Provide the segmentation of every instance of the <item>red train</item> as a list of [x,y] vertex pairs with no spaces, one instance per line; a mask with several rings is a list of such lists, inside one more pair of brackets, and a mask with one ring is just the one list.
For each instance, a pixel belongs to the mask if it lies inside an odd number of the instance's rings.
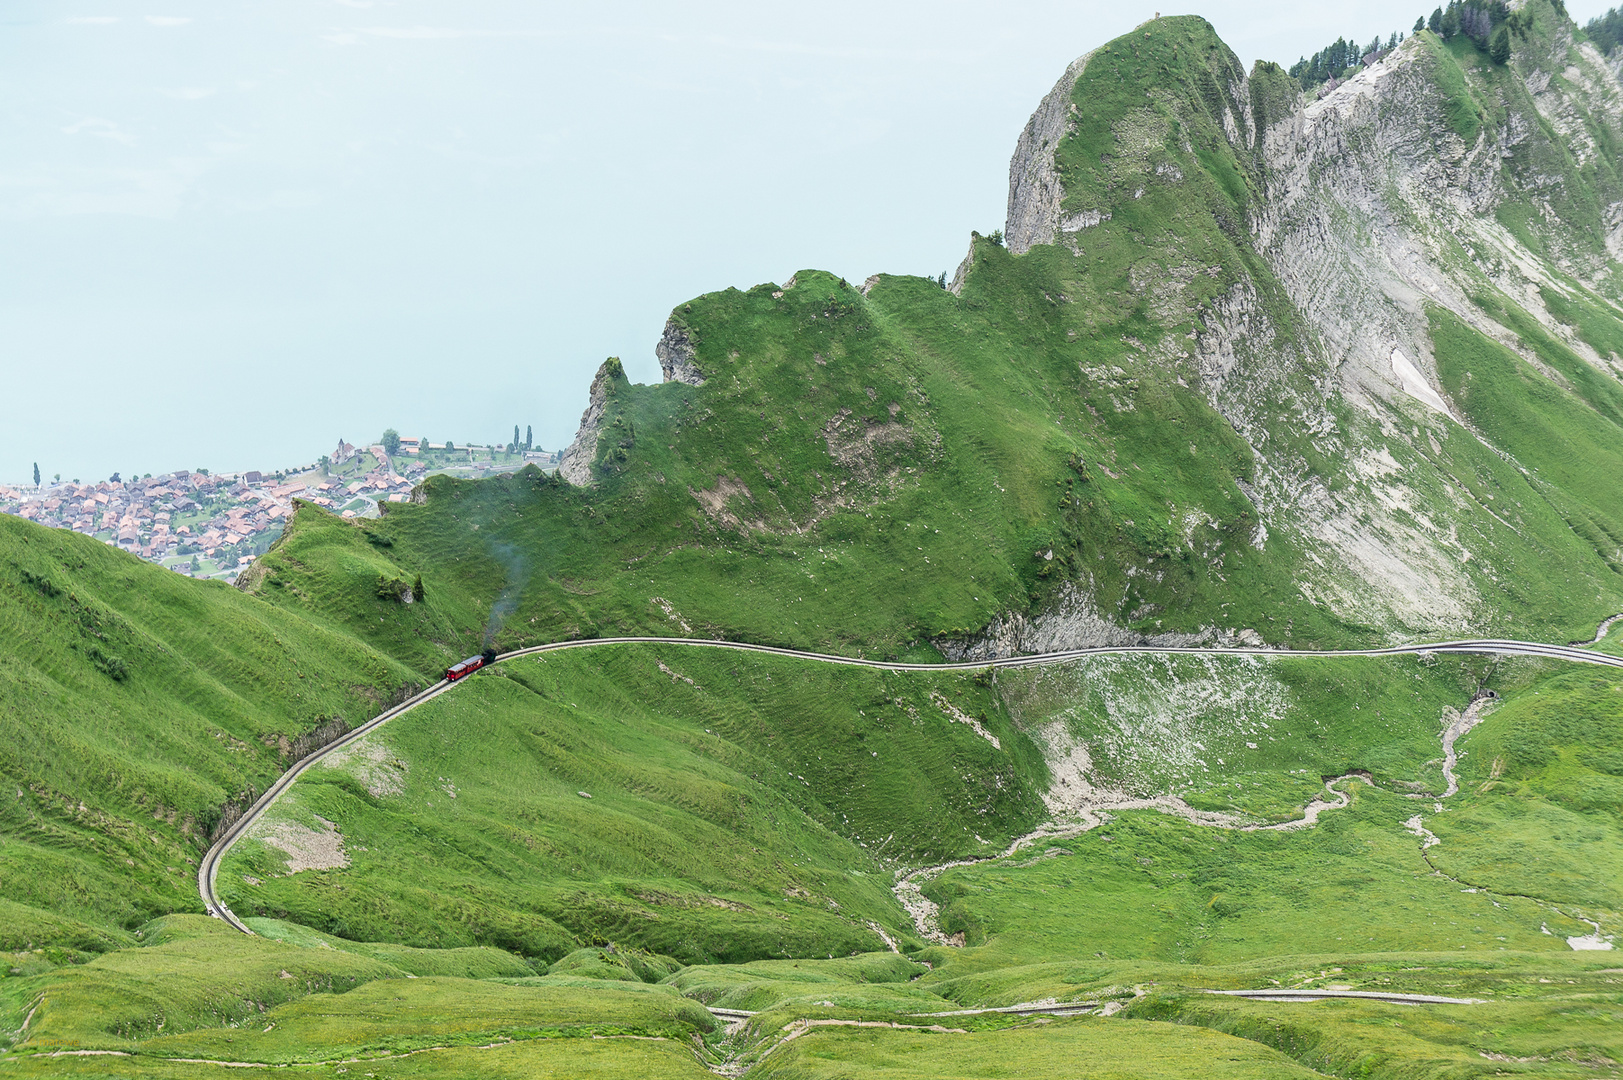
[[482,654],[470,657],[446,669],[444,678],[448,681],[455,681],[466,676],[487,665],[495,663],[497,653],[491,649],[487,649]]

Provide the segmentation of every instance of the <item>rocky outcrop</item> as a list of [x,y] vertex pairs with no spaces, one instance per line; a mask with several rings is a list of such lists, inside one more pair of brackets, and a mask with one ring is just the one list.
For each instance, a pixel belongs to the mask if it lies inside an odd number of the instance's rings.
[[[1540,8],[1538,33],[1517,37],[1509,80],[1482,78],[1486,57],[1456,57],[1430,34],[1419,34],[1312,101],[1276,65],[1259,63],[1249,77],[1217,42],[1205,66],[1183,71],[1190,84],[1149,89],[1153,102],[1111,117],[1117,143],[1082,190],[1109,193],[1069,210],[1055,152],[1090,95],[1090,55],[1072,64],[1025,125],[1011,163],[1006,242],[1015,255],[1041,244],[1060,244],[1079,254],[1089,230],[1118,228],[1128,201],[1212,169],[1174,135],[1218,124],[1246,181],[1237,199],[1211,203],[1217,226],[1260,258],[1218,268],[1172,247],[1160,251],[1158,272],[1130,282],[1160,326],[1194,325],[1192,335],[1144,344],[1143,359],[1183,371],[1253,450],[1257,473],[1244,491],[1259,513],[1258,546],[1278,535],[1305,551],[1297,584],[1304,596],[1350,621],[1401,636],[1459,631],[1482,620],[1480,588],[1497,574],[1461,537],[1480,511],[1432,461],[1463,416],[1442,391],[1432,350],[1430,308],[1439,307],[1518,352],[1556,381],[1563,381],[1477,300],[1501,292],[1602,371],[1608,363],[1546,309],[1543,295],[1568,292],[1567,274],[1596,283],[1618,273],[1580,220],[1591,216],[1614,260],[1623,249],[1623,191],[1587,190],[1583,169],[1623,140],[1623,90],[1616,71],[1592,47],[1576,42],[1564,13]],[[1064,598],[1046,613],[1004,616],[976,640],[948,647],[970,659],[1076,644],[1107,644],[1129,636],[1074,598]],[[1192,299],[1182,283],[1223,275],[1227,288]],[[1504,221],[1537,235],[1536,251]],[[1557,207],[1580,208],[1570,224]],[[954,290],[974,271],[967,259]]]
[[1110,622],[1097,611],[1090,596],[1068,583],[1057,602],[1039,615],[1029,616],[1021,612],[1010,612],[996,618],[982,634],[970,639],[936,641],[938,648],[953,662],[989,660],[1012,656],[1100,646],[1134,645],[1140,643],[1140,635]]
[[932,643],[952,662],[972,662],[1090,648],[1141,646],[1177,648],[1203,646],[1220,648],[1261,647],[1264,639],[1253,629],[1207,628],[1194,633],[1168,633],[1146,636],[1113,622],[1098,611],[1087,591],[1067,582],[1054,602],[1036,616],[1014,611],[998,617],[981,633],[972,637],[935,639]]
[[701,386],[706,379],[696,363],[696,352],[690,334],[672,317],[667,321],[660,339],[655,348],[655,353],[660,363],[665,382],[678,382],[694,386]]
[[955,296],[961,295],[967,275],[974,263],[975,244],[979,234],[972,233],[969,249],[964,258],[959,264],[951,281],[947,288]]
[[1067,130],[1072,108],[1072,93],[1092,53],[1074,60],[1031,117],[1021,135],[1010,164],[1010,182],[1005,233],[1006,242],[1011,253],[1022,254],[1035,245],[1055,242],[1058,236],[1064,191],[1056,166],[1055,153]]
[[610,358],[601,365],[590,387],[588,408],[584,411],[575,439],[560,457],[559,475],[576,487],[590,486],[593,482],[592,466],[595,460],[610,388],[616,381],[623,378],[623,367],[618,359]]

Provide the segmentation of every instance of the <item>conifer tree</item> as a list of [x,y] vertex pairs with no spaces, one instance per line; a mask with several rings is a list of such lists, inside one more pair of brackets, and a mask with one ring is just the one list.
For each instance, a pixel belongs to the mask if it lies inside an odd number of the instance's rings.
[[1510,32],[1508,26],[1502,24],[1493,32],[1489,46],[1489,57],[1495,64],[1502,65],[1506,64],[1510,58],[1511,50]]
[[33,477],[34,485],[37,489],[40,485],[41,479],[41,473],[37,462],[35,462],[33,466]]

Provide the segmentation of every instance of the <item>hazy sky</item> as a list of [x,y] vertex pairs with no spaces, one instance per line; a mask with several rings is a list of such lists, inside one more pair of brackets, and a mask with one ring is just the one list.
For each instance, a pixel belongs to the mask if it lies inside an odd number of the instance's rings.
[[[71,479],[189,467],[274,469],[312,460],[339,439],[374,439],[385,426],[434,439],[491,441],[533,424],[537,444],[555,449],[573,436],[591,374],[606,355],[622,356],[634,380],[658,380],[652,349],[668,311],[699,292],[785,279],[799,267],[822,267],[858,281],[874,272],[950,273],[971,231],[1002,227],[1009,153],[1029,113],[1071,59],[1153,16],[1153,4],[833,1],[817,5],[392,0],[6,0],[0,24],[0,482],[27,479],[33,463]],[[1357,6],[1222,1],[1199,8],[1242,59],[1292,61],[1343,35],[1361,40],[1411,26],[1424,5],[1383,1]],[[1605,4],[1568,2],[1581,21]]]

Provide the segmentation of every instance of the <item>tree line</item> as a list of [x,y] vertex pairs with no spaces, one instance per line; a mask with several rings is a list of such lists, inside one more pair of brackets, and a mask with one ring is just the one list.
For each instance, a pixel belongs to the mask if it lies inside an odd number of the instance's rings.
[[1589,21],[1584,28],[1589,38],[1603,54],[1609,53],[1623,43],[1623,14],[1617,7],[1609,10],[1603,15]]
[[[1462,38],[1485,52],[1493,63],[1502,65],[1508,62],[1514,37],[1525,37],[1531,26],[1531,15],[1525,8],[1512,12],[1505,0],[1452,0],[1445,6],[1438,6],[1430,15],[1417,18],[1411,33],[1428,31],[1447,42]],[[1288,70],[1306,92],[1329,83],[1339,83],[1391,50],[1406,38],[1403,32],[1394,32],[1383,41],[1378,35],[1362,47],[1353,39],[1342,38],[1309,57],[1302,58]],[[1586,27],[1591,39],[1605,52],[1623,40],[1623,17],[1615,8]],[[1565,14],[1564,0],[1552,0],[1558,12]]]

